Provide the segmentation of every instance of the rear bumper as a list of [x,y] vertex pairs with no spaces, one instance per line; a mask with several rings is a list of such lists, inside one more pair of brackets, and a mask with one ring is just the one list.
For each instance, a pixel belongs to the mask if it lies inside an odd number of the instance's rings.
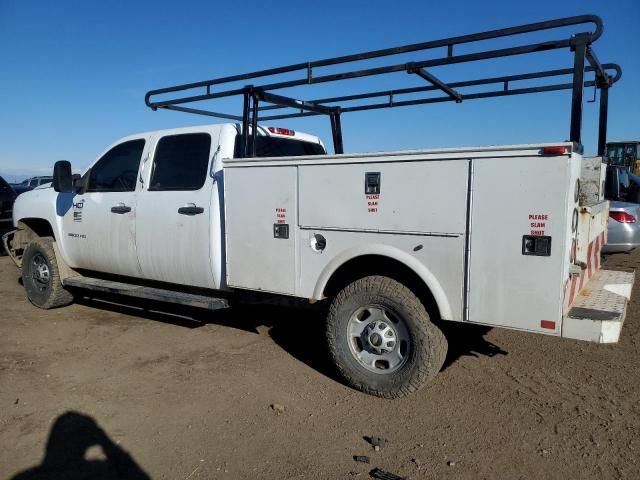
[[608,253],[623,252],[632,250],[640,245],[640,229],[636,223],[630,223],[622,224],[618,223],[611,219],[608,224],[608,229],[607,242],[603,249],[603,253]]
[[627,252],[631,251],[640,246],[640,243],[621,243],[609,244],[609,243],[603,247],[602,252],[606,254]]
[[635,273],[606,270],[599,270],[576,297],[562,324],[562,337],[604,343],[614,343],[618,341],[626,315],[626,310],[635,278]]

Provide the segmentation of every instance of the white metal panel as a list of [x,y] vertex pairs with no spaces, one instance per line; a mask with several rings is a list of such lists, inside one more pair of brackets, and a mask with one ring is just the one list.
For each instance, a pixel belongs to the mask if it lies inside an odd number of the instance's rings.
[[[468,166],[468,161],[462,160],[444,161],[421,161],[402,163],[377,163],[315,166],[305,165],[299,167],[300,189],[300,223],[302,227],[430,233],[452,233],[461,234],[465,233]],[[365,195],[365,175],[369,172],[380,172],[380,195]]]
[[[62,222],[65,239],[65,250],[72,259],[72,265],[78,268],[134,277],[140,276],[141,272],[137,259],[135,237],[135,223],[137,204],[137,192],[89,192],[82,195],[73,196],[70,207],[64,215]],[[111,212],[111,208],[121,204],[125,205],[133,209],[128,213],[120,214]]]
[[250,158],[225,158],[225,167],[270,166],[301,165],[316,165],[385,162],[400,162],[428,160],[447,160],[465,158],[486,158],[531,156],[540,155],[545,146],[564,146],[568,152],[572,152],[573,144],[569,142],[559,142],[557,143],[549,143],[514,145],[498,145],[477,147],[425,149],[384,152],[353,153],[334,155],[287,157]]
[[[208,133],[211,137],[209,164],[204,185],[198,190],[164,191],[150,191],[145,189],[139,196],[137,208],[136,229],[137,253],[144,277],[149,279],[185,285],[209,288],[219,288],[219,277],[214,272],[220,272],[220,259],[214,256],[212,245],[221,242],[219,226],[218,197],[213,177],[210,175],[212,158],[217,149],[219,133],[219,128],[206,126],[162,131],[164,135],[155,137],[153,141],[154,149],[151,153],[143,174],[145,185],[149,185],[155,148],[162,136],[191,133]],[[182,215],[177,210],[190,204],[204,208],[204,212],[196,215]]]
[[[227,285],[235,287],[267,291],[285,294],[295,294],[296,263],[295,248],[297,225],[297,167],[265,167],[259,168],[225,169],[225,202],[227,265]],[[289,224],[289,238],[274,238],[274,228],[276,224]]]
[[[398,260],[420,276],[433,293],[443,319],[461,321],[462,317],[462,294],[464,273],[464,236],[439,236],[409,235],[312,229],[300,231],[299,247],[300,265],[300,277],[297,295],[306,298],[322,298],[322,288],[333,273],[348,260],[364,255],[378,255]],[[312,248],[311,240],[314,234],[324,235],[327,247],[320,253]]]
[[[136,253],[136,228],[137,202],[140,191],[140,184],[136,181],[136,190],[125,192],[87,192],[83,194],[67,193],[57,193],[56,210],[62,225],[62,249],[69,259],[69,263],[72,267],[134,277],[142,276]],[[96,161],[118,144],[137,139],[145,139],[145,146],[139,162],[148,155],[150,144],[150,137],[129,136],[111,145]],[[111,208],[121,205],[131,208],[130,212],[122,214],[112,212]]]
[[[569,156],[557,157],[529,157],[505,159],[482,159],[474,162],[473,182],[470,269],[469,320],[473,322],[557,334],[561,328],[565,263],[567,258],[567,199],[570,189]],[[530,256],[522,254],[523,235],[543,235],[552,237],[550,256]],[[552,330],[542,328],[541,320],[556,322]]]

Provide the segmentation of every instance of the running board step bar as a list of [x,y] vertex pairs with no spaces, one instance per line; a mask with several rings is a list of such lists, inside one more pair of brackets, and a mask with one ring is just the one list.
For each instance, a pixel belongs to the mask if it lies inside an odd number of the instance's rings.
[[106,293],[115,294],[157,301],[179,304],[212,310],[216,310],[230,307],[227,299],[211,297],[204,295],[192,294],[157,288],[125,283],[81,276],[75,276],[64,279],[62,282],[65,287],[70,287]]

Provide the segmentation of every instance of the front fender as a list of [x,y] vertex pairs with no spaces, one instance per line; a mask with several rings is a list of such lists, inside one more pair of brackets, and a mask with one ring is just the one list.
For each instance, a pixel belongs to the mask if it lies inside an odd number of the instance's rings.
[[65,250],[65,238],[63,234],[62,223],[63,216],[69,208],[69,204],[72,194],[57,193],[51,188],[38,188],[19,195],[14,203],[13,214],[13,224],[17,228],[19,222],[28,219],[39,219],[48,222],[50,226],[59,248],[63,259],[68,262],[68,257]]

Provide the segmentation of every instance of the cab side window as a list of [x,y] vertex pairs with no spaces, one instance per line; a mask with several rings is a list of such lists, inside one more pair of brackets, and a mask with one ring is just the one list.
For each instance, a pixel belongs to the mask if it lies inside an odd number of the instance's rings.
[[105,154],[90,170],[87,192],[124,192],[135,191],[138,174],[142,154],[145,144],[145,139],[138,139],[122,143],[114,147]]
[[211,143],[211,136],[206,133],[193,133],[168,136],[161,138],[157,145],[154,161],[154,165],[149,188],[150,191],[198,190],[203,187],[207,176]]

